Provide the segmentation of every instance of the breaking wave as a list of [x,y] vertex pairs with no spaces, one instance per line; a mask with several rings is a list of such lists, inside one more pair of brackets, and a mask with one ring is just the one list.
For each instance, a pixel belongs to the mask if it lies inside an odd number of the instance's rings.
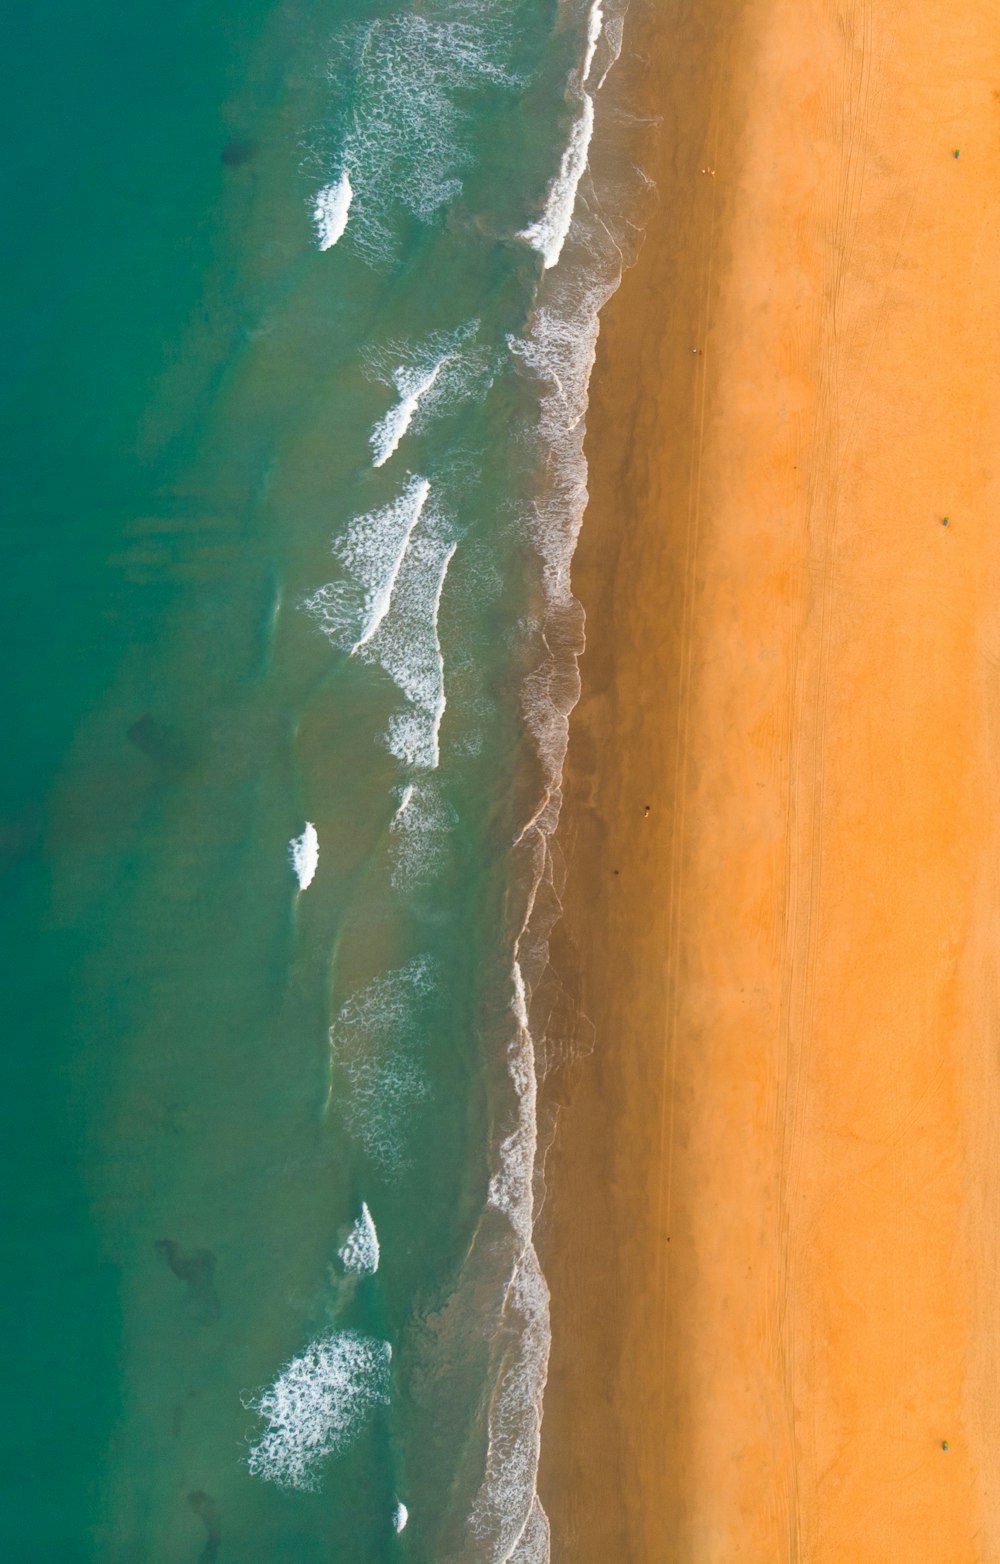
[[358,1275],[374,1275],[378,1269],[380,1257],[380,1248],[376,1228],[367,1204],[362,1202],[361,1213],[353,1225],[347,1238],[338,1251],[338,1256],[345,1271]]
[[345,538],[335,542],[333,551],[347,571],[340,580],[324,585],[302,604],[332,641],[368,663],[379,665],[393,680],[409,705],[389,719],[387,740],[390,751],[413,768],[435,769],[440,760],[440,728],[446,706],[443,657],[438,624],[445,580],[456,546],[441,515],[428,505],[430,486],[426,479],[412,477],[399,501],[351,521]]
[[325,186],[318,192],[314,200],[313,217],[317,246],[323,252],[336,245],[346,229],[353,193],[350,179],[346,169],[336,181]]
[[374,468],[380,468],[390,459],[411,427],[418,433],[437,411],[450,411],[467,398],[485,395],[493,381],[494,366],[488,353],[473,343],[480,322],[475,319],[452,333],[435,333],[421,343],[391,342],[365,356],[370,375],[396,391],[398,400],[375,425],[370,436]]
[[317,831],[312,822],[306,822],[303,833],[289,842],[289,859],[298,881],[299,889],[304,890],[312,883],[318,866],[319,848]]

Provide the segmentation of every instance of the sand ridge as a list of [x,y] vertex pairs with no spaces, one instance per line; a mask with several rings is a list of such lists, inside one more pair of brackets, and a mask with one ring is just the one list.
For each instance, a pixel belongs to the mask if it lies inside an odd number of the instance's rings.
[[588,615],[583,698],[573,719],[563,840],[569,867],[562,947],[597,1035],[594,1054],[551,1088],[566,1101],[550,1166],[544,1264],[552,1282],[555,1338],[543,1440],[543,1496],[553,1518],[554,1559],[955,1564],[1000,1558],[995,1345],[1000,1338],[997,1182],[1000,720],[1000,397],[994,340],[1000,295],[1000,37],[988,6],[944,16],[914,3],[758,2],[646,12],[644,100],[663,119],[653,159],[661,203],[638,264],[606,312],[588,426],[592,498],[573,578]]

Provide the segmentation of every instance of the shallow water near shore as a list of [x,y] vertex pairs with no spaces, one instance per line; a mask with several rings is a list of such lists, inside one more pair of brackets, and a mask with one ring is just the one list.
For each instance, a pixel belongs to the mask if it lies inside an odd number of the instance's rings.
[[6,1423],[2,1539],[11,1560],[545,1559],[548,1527],[533,1492],[548,1338],[547,1293],[531,1244],[537,1143],[531,1001],[554,908],[548,850],[582,628],[566,573],[585,499],[581,427],[599,306],[619,277],[624,242],[606,199],[635,204],[635,182],[601,146],[601,96],[623,41],[617,8],[442,1],[425,5],[176,6],[156,18],[62,5],[57,28],[27,14],[8,63],[13,227],[5,363],[12,528],[5,587],[9,753],[0,819],[6,966],[5,1172],[11,1203],[3,1291],[14,1403]]

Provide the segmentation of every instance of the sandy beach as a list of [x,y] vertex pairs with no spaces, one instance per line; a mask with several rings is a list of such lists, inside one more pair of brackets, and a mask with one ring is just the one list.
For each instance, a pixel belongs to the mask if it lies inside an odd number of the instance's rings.
[[644,109],[661,121],[643,143],[659,200],[638,262],[605,312],[587,427],[592,497],[573,570],[588,617],[582,700],[573,716],[561,839],[569,874],[553,955],[595,1031],[594,1051],[548,1082],[560,1110],[540,1235],[555,1325],[540,1474],[557,1564],[646,1564],[959,1564],[999,1560],[1000,1124],[1000,373],[1000,26],[996,6],[930,7],[915,0],[755,0],[747,5],[651,6],[630,18]]

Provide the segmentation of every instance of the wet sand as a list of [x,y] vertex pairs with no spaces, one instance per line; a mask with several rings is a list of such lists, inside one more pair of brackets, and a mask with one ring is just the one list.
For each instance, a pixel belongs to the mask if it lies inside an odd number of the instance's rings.
[[663,122],[645,144],[660,200],[639,261],[605,312],[588,424],[592,497],[573,574],[588,617],[583,696],[573,718],[561,841],[567,860],[566,912],[553,949],[595,1031],[594,1052],[548,1082],[549,1101],[562,1103],[540,1236],[555,1325],[540,1474],[557,1564],[833,1564],[959,1564],[1000,1559],[1000,832],[1000,17],[995,6],[762,0],[742,6],[646,7],[642,97]]

